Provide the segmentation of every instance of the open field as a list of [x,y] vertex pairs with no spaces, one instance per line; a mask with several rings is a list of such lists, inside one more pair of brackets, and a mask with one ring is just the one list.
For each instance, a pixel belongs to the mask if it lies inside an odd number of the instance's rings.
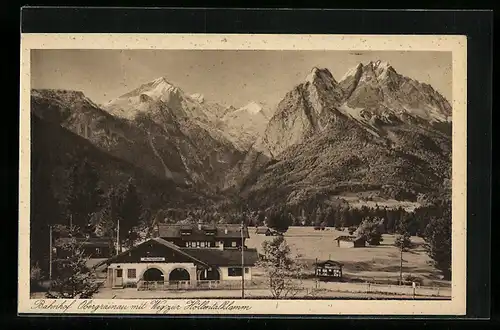
[[393,199],[387,199],[381,198],[376,196],[376,192],[367,191],[363,192],[353,193],[345,192],[340,195],[333,197],[335,198],[341,199],[348,203],[350,207],[356,208],[360,208],[364,206],[371,208],[378,206],[383,208],[394,209],[401,207],[408,212],[412,212],[417,208],[421,206],[421,204],[416,202],[404,201],[400,201]]
[[[302,255],[301,259],[309,265],[312,273],[315,259],[322,260],[332,259],[344,264],[343,274],[349,281],[364,281],[384,283],[398,281],[400,269],[400,251],[394,245],[395,235],[383,235],[383,241],[380,246],[370,246],[358,248],[348,248],[338,247],[335,238],[341,235],[348,235],[348,233],[329,228],[323,231],[316,230],[312,227],[290,227],[284,236],[293,253]],[[440,273],[430,263],[430,259],[425,252],[423,246],[424,242],[422,238],[416,237],[411,237],[412,242],[416,246],[409,251],[403,253],[403,276],[410,275],[420,277],[423,281],[422,286],[440,286],[449,287],[451,282],[440,280]],[[272,236],[259,235],[255,234],[255,230],[250,228],[249,231],[250,237],[245,244],[249,247],[261,250],[262,243],[266,240],[272,240]],[[255,269],[253,275],[256,280],[263,275],[261,270]]]

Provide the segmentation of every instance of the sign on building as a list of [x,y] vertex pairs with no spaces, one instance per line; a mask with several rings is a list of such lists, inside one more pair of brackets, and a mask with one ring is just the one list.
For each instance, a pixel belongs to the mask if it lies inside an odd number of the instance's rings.
[[164,262],[165,260],[165,258],[163,257],[141,257],[140,261],[153,262]]

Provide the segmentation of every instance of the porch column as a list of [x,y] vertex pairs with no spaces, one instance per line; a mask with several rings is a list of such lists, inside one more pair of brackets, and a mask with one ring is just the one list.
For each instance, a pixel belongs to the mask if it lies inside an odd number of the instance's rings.
[[197,285],[198,280],[197,275],[197,270],[195,265],[193,265],[193,266],[189,268],[190,280],[190,286],[192,287],[196,287]]

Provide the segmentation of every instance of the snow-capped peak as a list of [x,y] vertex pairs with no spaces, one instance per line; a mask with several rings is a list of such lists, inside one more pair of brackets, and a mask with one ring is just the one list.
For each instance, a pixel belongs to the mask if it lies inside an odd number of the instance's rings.
[[205,99],[204,95],[199,93],[195,93],[195,94],[190,95],[191,98],[199,103],[203,103],[205,100]]
[[255,114],[259,113],[262,109],[262,106],[256,102],[254,101],[251,102],[237,110],[238,111],[245,111],[251,114]]
[[149,83],[149,87],[142,91],[142,93],[154,99],[159,99],[164,100],[164,98],[171,94],[176,94],[180,92],[179,88],[167,81],[165,77],[161,77],[154,80]]

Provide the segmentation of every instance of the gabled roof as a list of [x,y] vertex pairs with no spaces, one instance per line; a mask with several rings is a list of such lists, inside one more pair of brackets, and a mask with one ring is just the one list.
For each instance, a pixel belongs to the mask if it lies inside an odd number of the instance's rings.
[[[237,224],[219,224],[215,225],[209,224],[205,224],[201,226],[201,230],[199,229],[197,224],[158,224],[158,236],[164,238],[177,238],[184,237],[184,235],[181,235],[181,230],[191,229],[191,234],[187,237],[194,237],[202,239],[205,237],[228,238],[241,238],[241,225]],[[244,238],[249,238],[248,228],[245,225],[244,230]],[[215,235],[205,235],[206,231],[212,231],[214,230],[216,231]]]
[[365,239],[363,237],[351,236],[340,236],[335,239],[335,240],[340,241],[345,241],[352,242],[361,240]]
[[161,238],[152,238],[140,244],[135,246],[130,249],[110,258],[107,259],[102,262],[95,265],[94,268],[98,267],[104,263],[109,264],[122,256],[123,256],[143,245],[149,243],[153,241],[157,243],[167,247],[187,257],[195,262],[208,267],[209,265],[205,262],[198,259],[194,256],[187,253],[181,249],[176,245],[165,240]]
[[343,264],[337,261],[331,260],[326,260],[324,261],[319,261],[314,264],[317,266],[318,266],[322,267],[326,265],[333,265],[342,267],[343,265]]
[[263,234],[271,230],[267,227],[260,227],[256,229],[256,233],[259,234]]

